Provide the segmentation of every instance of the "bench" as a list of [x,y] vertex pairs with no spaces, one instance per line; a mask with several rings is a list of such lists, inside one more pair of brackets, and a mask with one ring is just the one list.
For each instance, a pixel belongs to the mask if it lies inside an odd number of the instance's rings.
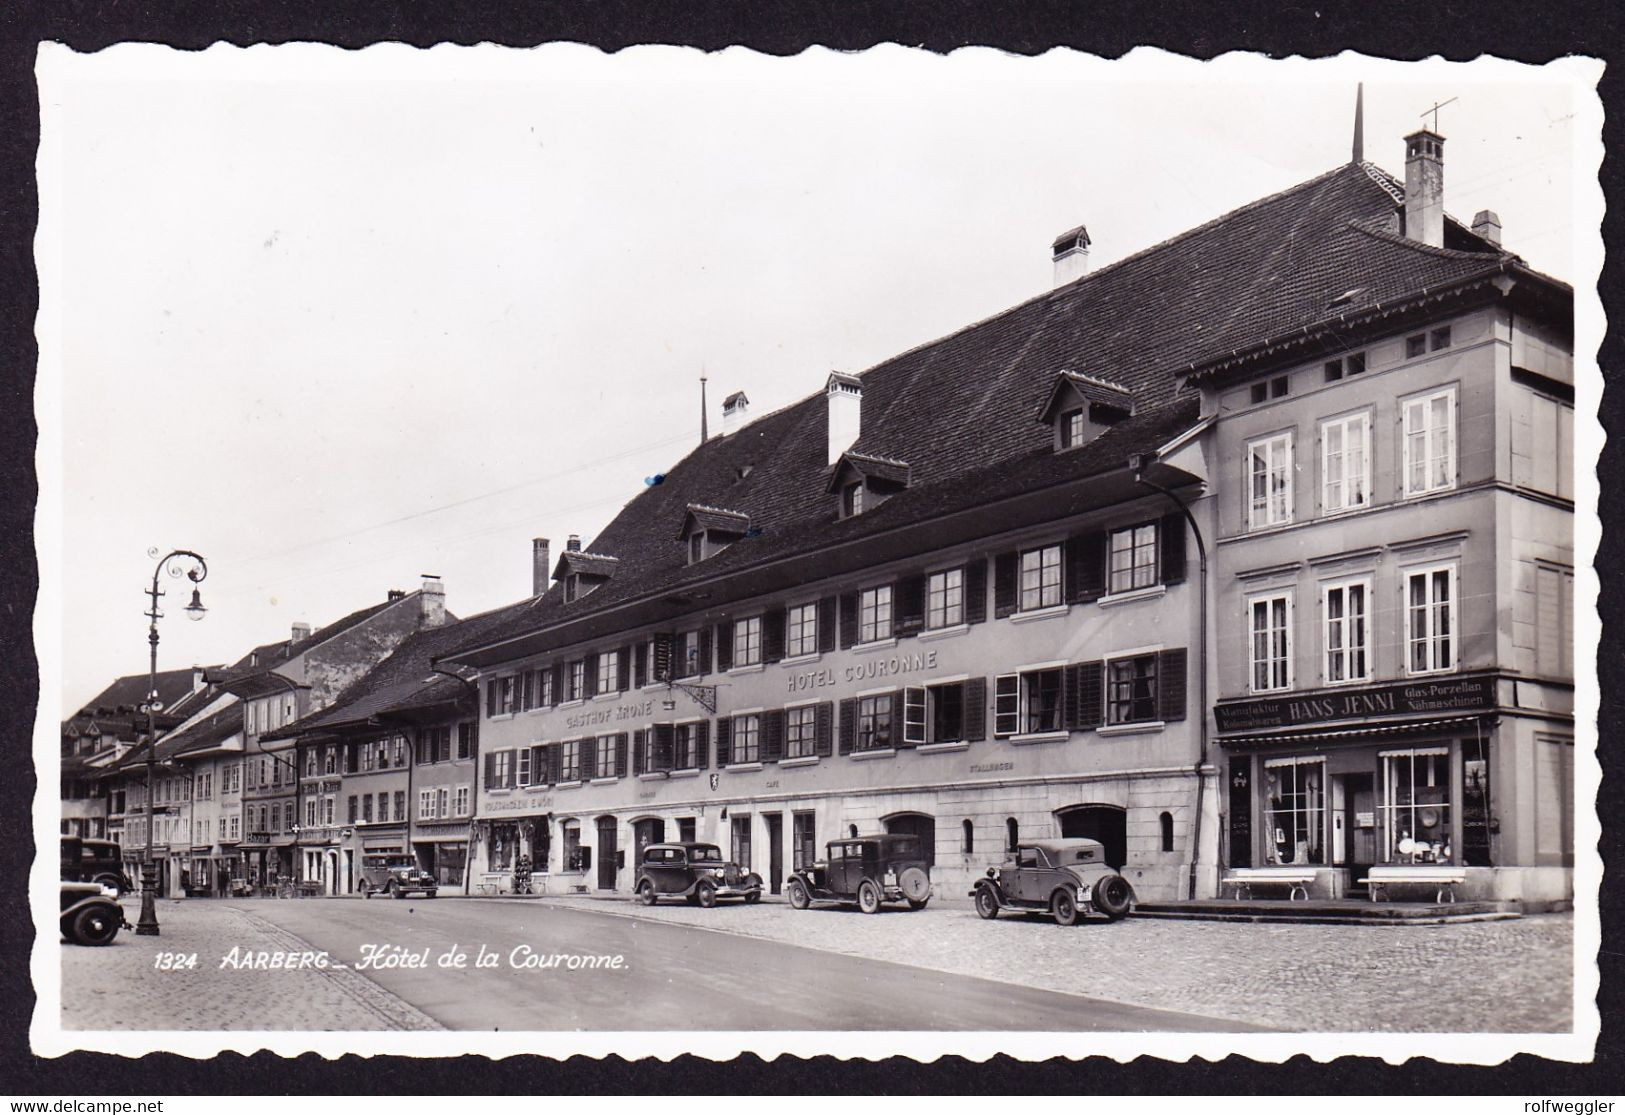
[[1315,879],[1316,869],[1312,867],[1294,867],[1282,866],[1261,868],[1236,868],[1227,873],[1222,880],[1221,887],[1235,886],[1237,899],[1251,899],[1251,889],[1256,886],[1285,886],[1289,888],[1289,900],[1308,900],[1308,887]]
[[1356,881],[1367,885],[1372,902],[1388,899],[1387,888],[1391,886],[1415,885],[1436,888],[1435,902],[1442,903],[1455,903],[1454,887],[1465,882],[1466,873],[1464,868],[1445,865],[1396,865],[1371,867],[1366,877]]

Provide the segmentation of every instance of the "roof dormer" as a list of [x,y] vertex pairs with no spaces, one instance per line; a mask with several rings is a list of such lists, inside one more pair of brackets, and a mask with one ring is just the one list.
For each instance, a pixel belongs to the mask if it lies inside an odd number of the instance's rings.
[[565,602],[570,602],[585,596],[604,584],[613,576],[619,565],[619,559],[611,555],[593,553],[579,550],[579,541],[572,535],[570,548],[563,553],[553,571],[554,579],[563,582]]
[[1064,370],[1057,375],[1051,391],[1037,413],[1036,421],[1053,426],[1053,447],[1058,451],[1087,444],[1109,427],[1135,413],[1131,391],[1121,385],[1073,371]]
[[689,564],[696,564],[718,553],[734,542],[750,533],[749,516],[742,512],[699,504],[688,504],[677,538],[687,543]]
[[909,485],[911,470],[908,462],[848,451],[837,458],[825,491],[840,496],[839,517],[845,519],[861,513],[867,508],[874,508]]

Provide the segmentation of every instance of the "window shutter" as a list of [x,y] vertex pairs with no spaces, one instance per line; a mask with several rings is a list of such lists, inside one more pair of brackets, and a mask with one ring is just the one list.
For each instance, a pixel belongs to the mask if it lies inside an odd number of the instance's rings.
[[1085,663],[1074,663],[1063,668],[1063,726],[1070,730],[1081,730],[1094,726],[1083,721],[1083,697],[1085,686],[1084,671]]
[[498,683],[496,679],[492,679],[487,682],[486,697],[486,714],[488,718],[496,716],[496,709],[497,691]]
[[732,721],[730,717],[719,717],[716,722],[716,760],[719,768],[726,767],[731,760],[731,749]]
[[840,735],[839,750],[842,755],[849,754],[853,750],[855,735],[858,698],[847,698],[840,701]]
[[913,575],[900,578],[894,589],[896,607],[895,611],[894,634],[899,637],[915,636],[923,629],[925,620],[925,589],[926,581],[924,575]]
[[697,668],[697,675],[703,676],[711,672],[712,652],[712,631],[708,624],[702,627],[698,633],[699,655],[699,662]]
[[783,608],[776,608],[764,614],[762,621],[762,658],[765,663],[776,663],[784,657],[785,632],[786,628],[786,614]]
[[1065,547],[1065,598],[1069,604],[1092,601],[1105,594],[1106,574],[1107,537],[1104,531],[1094,531],[1068,538]]
[[629,646],[622,646],[618,652],[617,679],[617,690],[625,690],[629,688],[631,679],[630,668],[633,647]]
[[534,671],[526,670],[521,676],[520,708],[527,710],[534,707]]
[[1020,727],[1019,704],[1019,694],[1020,678],[1017,674],[998,675],[995,680],[995,716],[994,733],[996,737],[1005,737],[1017,734]]
[[615,738],[616,764],[615,777],[625,777],[628,770],[628,750],[629,738],[627,733],[623,732],[617,734]]
[[725,620],[716,624],[716,667],[719,673],[733,668],[733,621]]
[[641,688],[648,683],[648,659],[649,643],[642,642],[632,647],[633,683],[633,688]]
[[1099,726],[1103,719],[1104,689],[1104,664],[1099,661],[1079,664],[1079,711],[1078,726],[1085,729]]
[[982,677],[972,677],[964,683],[962,707],[963,717],[961,738],[968,742],[978,742],[986,739],[986,680]]
[[851,646],[857,641],[858,621],[858,593],[849,593],[841,595],[839,610],[839,644],[843,649]]
[[596,654],[588,654],[584,661],[584,696],[590,698],[598,694],[598,659]]
[[562,744],[557,743],[546,746],[549,754],[549,782],[555,784],[562,780]]
[[564,667],[562,663],[556,663],[552,668],[551,706],[556,706],[561,703],[564,684]]
[[494,784],[495,772],[495,753],[489,752],[484,756],[484,784],[487,789],[495,788]]
[[900,689],[892,693],[890,702],[891,706],[891,713],[889,733],[886,746],[893,748],[902,747],[902,728],[905,711],[904,692]]
[[815,753],[819,756],[829,756],[832,752],[833,702],[826,701],[816,705],[814,726],[815,742]]
[[994,609],[996,618],[1003,618],[1013,614],[1017,609],[1018,595],[1018,569],[1019,555],[1013,551],[996,555],[993,559],[994,565]]
[[583,780],[590,780],[597,777],[596,763],[597,755],[596,737],[587,737],[580,740],[579,745]]
[[545,785],[551,782],[551,773],[548,766],[548,759],[547,748],[541,745],[535,745],[530,748],[531,754],[531,763],[533,784],[540,785]]
[[922,687],[908,687],[903,690],[903,716],[901,722],[901,735],[902,745],[912,747],[925,742],[926,690]]
[[1159,718],[1167,723],[1186,719],[1187,693],[1187,653],[1185,648],[1175,648],[1161,651],[1158,656],[1157,671]]
[[693,739],[694,765],[697,769],[704,770],[709,768],[709,753],[710,721],[701,721],[692,726]]
[[783,709],[773,709],[763,713],[760,720],[761,742],[760,753],[763,762],[775,762],[782,758],[785,716]]
[[967,624],[983,623],[986,619],[987,566],[986,561],[978,558],[967,562],[964,573],[964,617]]
[[1169,585],[1183,582],[1186,577],[1186,521],[1183,514],[1172,513],[1163,517],[1158,525],[1162,584]]
[[648,736],[648,729],[637,729],[633,731],[632,748],[632,771],[635,776],[645,773],[645,754]]
[[667,682],[673,678],[672,665],[675,637],[670,633],[658,633],[653,636],[651,648],[653,658],[652,667],[652,679],[657,682]]
[[827,653],[836,649],[837,635],[839,620],[839,601],[836,596],[822,598],[818,604],[818,645],[821,653]]
[[655,725],[654,734],[652,761],[653,772],[665,772],[672,769],[673,761],[674,726],[668,723]]

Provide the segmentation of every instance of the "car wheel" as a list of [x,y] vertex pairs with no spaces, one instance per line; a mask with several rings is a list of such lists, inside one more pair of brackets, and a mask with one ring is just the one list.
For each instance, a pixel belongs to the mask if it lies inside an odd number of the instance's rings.
[[684,897],[687,905],[695,906],[699,906],[699,899],[697,894],[692,893]]
[[105,873],[98,876],[92,881],[101,886],[111,888],[122,895],[123,891],[120,876]]
[[437,890],[430,890],[425,893],[425,897],[429,899],[433,899],[437,897]]
[[637,884],[637,899],[646,906],[654,906],[657,901],[657,893],[651,881],[646,879]]
[[745,896],[745,903],[752,904],[759,902],[761,898],[761,892],[758,890],[749,891]]
[[810,898],[804,885],[799,879],[791,879],[786,887],[786,894],[788,903],[794,910],[806,910],[810,905]]
[[864,880],[860,884],[857,894],[859,909],[866,914],[874,914],[880,910],[882,898],[879,888],[870,880]]
[[1056,891],[1052,897],[1051,906],[1051,913],[1058,925],[1069,927],[1075,925],[1079,920],[1077,907],[1072,894],[1068,890],[1062,889]]
[[696,893],[697,902],[703,908],[713,908],[716,902],[716,889],[714,885],[702,882],[697,888]]
[[82,945],[103,946],[110,944],[115,938],[120,926],[120,919],[104,907],[92,905],[81,910],[74,916],[71,927],[72,939]]
[[991,920],[996,919],[1000,911],[1000,906],[996,895],[991,886],[985,886],[977,887],[975,898],[975,907],[979,916],[985,920]]
[[364,884],[361,889],[361,892],[364,898],[369,900],[372,897],[373,891],[371,887]]
[[397,900],[406,898],[405,892],[401,888],[397,887],[392,884],[388,889],[389,896]]
[[907,902],[910,909],[915,911],[923,909],[927,906],[929,899],[921,899],[917,900],[910,897]]
[[1095,882],[1092,892],[1092,900],[1094,907],[1111,920],[1120,920],[1129,912],[1132,902],[1132,888],[1121,875],[1111,874],[1102,877]]

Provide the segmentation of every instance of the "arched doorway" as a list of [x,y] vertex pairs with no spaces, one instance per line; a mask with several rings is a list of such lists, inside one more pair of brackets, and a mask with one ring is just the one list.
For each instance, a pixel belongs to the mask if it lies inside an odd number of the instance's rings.
[[919,838],[923,855],[929,867],[935,865],[935,818],[925,813],[908,812],[895,814],[882,819],[887,833],[915,835]]
[[1103,855],[1107,864],[1120,871],[1126,863],[1127,855],[1126,822],[1126,808],[1111,805],[1092,804],[1069,807],[1055,811],[1063,838],[1089,838],[1099,841],[1103,847]]
[[596,818],[598,859],[597,878],[597,888],[601,890],[614,890],[616,885],[617,859],[617,825],[616,818],[610,814]]

